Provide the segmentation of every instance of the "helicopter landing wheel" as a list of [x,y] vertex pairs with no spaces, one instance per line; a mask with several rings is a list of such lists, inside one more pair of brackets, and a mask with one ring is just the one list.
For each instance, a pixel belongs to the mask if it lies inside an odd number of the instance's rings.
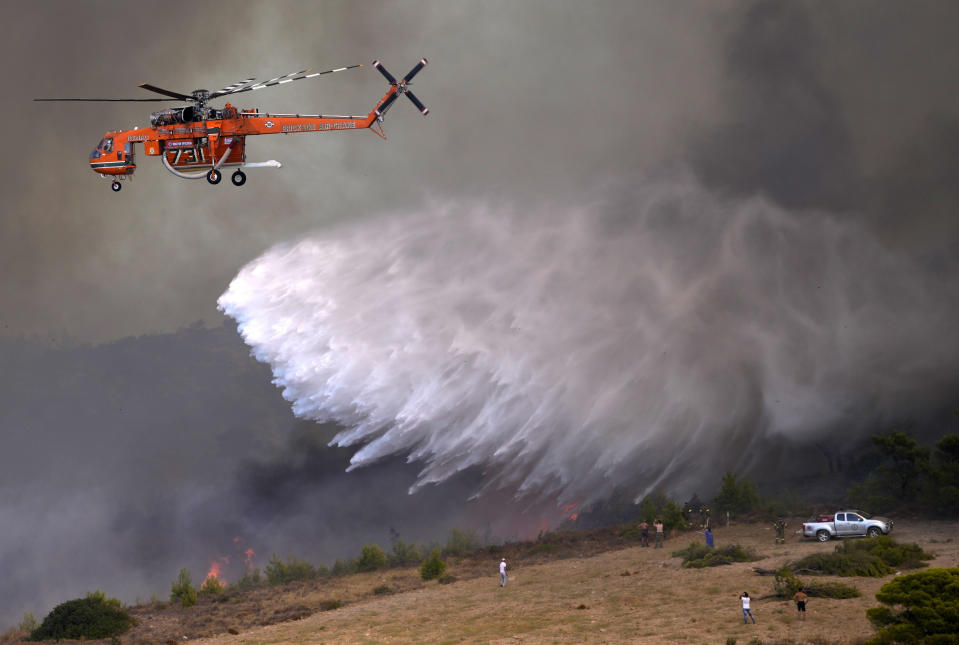
[[222,180],[222,175],[219,171],[215,169],[211,169],[206,176],[208,182],[212,185],[218,184]]
[[121,190],[122,186],[118,181],[113,181],[111,187],[114,192],[118,192]]
[[241,170],[237,170],[232,174],[231,179],[233,185],[239,187],[245,184],[246,180],[246,175]]

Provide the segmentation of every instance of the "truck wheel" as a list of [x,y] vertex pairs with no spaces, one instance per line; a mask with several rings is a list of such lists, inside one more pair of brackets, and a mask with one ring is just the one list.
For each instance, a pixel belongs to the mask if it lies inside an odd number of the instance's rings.
[[829,541],[831,536],[828,531],[824,529],[817,531],[816,536],[817,540],[821,542],[825,542]]
[[867,532],[867,536],[872,538],[877,537],[881,534],[881,530],[877,527],[870,527]]

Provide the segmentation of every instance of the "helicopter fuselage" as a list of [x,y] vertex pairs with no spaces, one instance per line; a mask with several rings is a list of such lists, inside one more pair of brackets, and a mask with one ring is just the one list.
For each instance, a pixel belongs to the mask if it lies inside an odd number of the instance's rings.
[[371,127],[378,118],[375,110],[364,116],[329,115],[270,114],[253,109],[239,111],[228,103],[224,109],[215,111],[222,118],[180,123],[169,123],[106,133],[89,158],[91,169],[102,175],[115,178],[132,176],[136,168],[134,144],[142,142],[146,156],[165,156],[165,164],[178,170],[207,169],[223,166],[238,166],[246,163],[245,144],[248,135],[308,133],[365,129]]

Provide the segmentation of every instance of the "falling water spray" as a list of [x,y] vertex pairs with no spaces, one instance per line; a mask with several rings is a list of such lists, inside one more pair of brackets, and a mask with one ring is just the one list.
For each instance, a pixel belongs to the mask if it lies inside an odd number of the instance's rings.
[[364,219],[276,246],[242,269],[218,303],[234,319],[256,358],[271,365],[274,381],[299,417],[342,424],[333,444],[356,447],[351,470],[399,453],[422,467],[411,492],[473,466],[484,471],[484,488],[547,496],[561,503],[592,501],[623,487],[639,497],[659,485],[681,493],[715,481],[728,469],[743,470],[758,465],[776,444],[853,441],[876,429],[875,420],[906,413],[925,402],[924,393],[953,379],[957,342],[932,345],[928,338],[949,338],[949,317],[934,286],[914,266],[883,248],[865,229],[829,213],[785,211],[760,198],[736,200],[719,197],[688,178],[614,186],[595,199],[526,211],[501,203],[432,202],[420,211]]

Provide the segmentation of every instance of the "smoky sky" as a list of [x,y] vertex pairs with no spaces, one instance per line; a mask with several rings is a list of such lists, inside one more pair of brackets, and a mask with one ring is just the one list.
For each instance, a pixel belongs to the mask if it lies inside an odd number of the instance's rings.
[[[230,3],[227,18],[222,4],[168,3],[162,13],[147,6],[47,1],[34,3],[4,20],[2,46],[6,86],[1,100],[10,123],[2,169],[4,205],[0,234],[0,322],[5,333],[42,333],[97,341],[152,331],[169,331],[198,320],[218,325],[215,299],[242,264],[274,242],[386,208],[417,205],[430,193],[446,197],[505,194],[533,201],[545,195],[571,200],[605,180],[688,163],[715,190],[766,194],[783,205],[860,212],[893,243],[916,236],[920,245],[954,235],[948,214],[955,201],[953,128],[956,120],[956,6],[938,2],[821,3],[693,2],[688,3],[462,2],[363,3],[333,2]],[[367,112],[387,87],[369,63],[379,57],[394,74],[402,74],[423,55],[431,62],[414,83],[432,112],[424,119],[404,101],[388,114],[388,143],[366,132],[251,139],[251,160],[280,159],[283,169],[253,171],[245,189],[177,180],[141,151],[135,180],[116,196],[88,169],[87,154],[106,130],[147,124],[149,112],[166,104],[38,104],[32,97],[141,97],[144,82],[179,91],[222,86],[248,76],[267,78],[312,66],[317,70],[364,62],[368,67],[275,89],[256,97],[257,107],[277,111]]]
[[[360,541],[386,541],[388,524],[410,539],[431,539],[459,521],[497,531],[502,508],[518,517],[533,506],[511,495],[524,484],[576,502],[626,481],[633,495],[656,483],[693,487],[681,474],[701,469],[697,446],[717,447],[716,470],[786,463],[804,442],[832,437],[848,440],[917,419],[934,435],[941,412],[955,406],[956,344],[954,334],[959,181],[958,6],[939,2],[330,2],[171,2],[162,5],[36,1],[6,15],[0,38],[5,84],[0,100],[8,125],[0,171],[0,336],[2,344],[2,594],[7,622],[99,587],[126,599],[164,593],[182,565],[197,573],[218,556],[288,551],[321,563],[352,554]],[[251,262],[265,263],[285,250],[294,266],[311,244],[330,255],[324,280],[343,279],[336,301],[361,316],[404,294],[408,312],[430,304],[427,289],[446,279],[437,302],[466,322],[482,320],[485,310],[566,317],[523,346],[464,324],[456,340],[492,347],[487,364],[445,364],[436,382],[510,366],[499,351],[531,359],[512,374],[562,375],[573,397],[552,399],[566,424],[555,446],[538,438],[502,457],[495,442],[483,442],[470,457],[423,407],[411,434],[396,440],[395,426],[321,425],[296,419],[277,388],[286,373],[253,361],[216,301]],[[401,76],[422,56],[431,62],[414,83],[428,118],[400,100],[386,118],[387,143],[366,132],[254,138],[247,147],[251,161],[280,160],[282,170],[252,170],[244,188],[177,180],[140,151],[135,179],[116,194],[88,168],[87,155],[106,130],[146,125],[155,104],[33,103],[32,97],[139,97],[142,82],[182,92],[222,87],[239,79],[364,63],[364,68],[271,90],[239,105],[280,112],[367,112],[388,87],[369,63],[376,57]],[[724,423],[718,435],[688,430],[675,452],[660,429],[636,449],[632,398],[614,376],[643,377],[628,360],[660,365],[667,419],[688,429],[712,415]],[[368,319],[377,337],[339,317],[333,335],[369,344],[396,331],[381,319]],[[670,362],[637,350],[639,321],[669,338]],[[390,251],[405,272],[395,276],[396,293],[359,279],[359,269],[379,280]],[[511,298],[505,310],[496,293],[455,291],[491,273]],[[300,415],[327,423],[375,418],[304,405]],[[437,399],[455,420],[483,410],[473,395],[458,408],[448,389]],[[444,346],[411,343],[423,360],[447,357]],[[563,332],[603,332],[603,322],[618,325],[611,341]],[[333,366],[345,383],[370,385],[341,362]],[[504,388],[489,399],[532,391]],[[412,361],[403,377],[425,373]],[[629,457],[644,465],[627,476]],[[540,393],[564,381],[539,381]],[[399,392],[393,379],[380,392]]]
[[352,451],[326,447],[338,428],[296,420],[270,380],[269,370],[252,359],[232,326],[207,329],[196,326],[170,334],[131,338],[107,344],[54,349],[25,341],[0,341],[0,355],[6,368],[0,379],[0,422],[5,430],[0,483],[0,556],[5,574],[0,584],[0,620],[10,624],[29,610],[40,618],[55,604],[99,588],[130,602],[165,596],[179,569],[188,567],[196,580],[203,577],[212,562],[222,561],[225,581],[234,582],[242,574],[248,548],[254,551],[252,565],[262,569],[273,553],[327,565],[357,555],[362,544],[376,542],[388,550],[395,535],[409,542],[443,541],[449,527],[471,528],[481,535],[513,537],[516,525],[503,520],[521,509],[465,501],[480,482],[479,472],[465,472],[443,487],[428,487],[415,497],[405,493],[415,480],[416,468],[399,458],[360,473],[346,473]]

